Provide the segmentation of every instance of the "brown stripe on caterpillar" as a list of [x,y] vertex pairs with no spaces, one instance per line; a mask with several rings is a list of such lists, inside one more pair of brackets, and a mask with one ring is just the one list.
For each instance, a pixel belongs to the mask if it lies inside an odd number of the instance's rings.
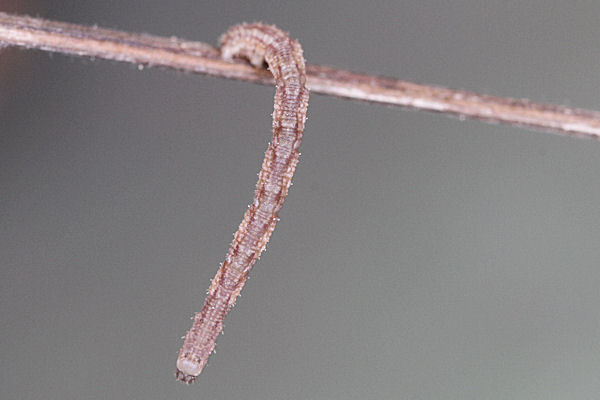
[[223,263],[212,281],[202,310],[195,315],[193,325],[186,335],[177,360],[176,378],[186,383],[192,383],[202,370],[215,347],[217,338],[223,327],[223,320],[235,302],[246,281],[249,272],[266,246],[278,220],[278,213],[286,197],[299,156],[299,149],[305,124],[309,94],[306,84],[305,62],[300,44],[276,27],[257,23],[233,26],[221,38],[221,55],[225,60],[237,57],[247,58],[255,67],[262,67],[265,62],[275,78],[276,88],[273,117],[273,139],[267,149],[256,187],[254,199],[245,214]]

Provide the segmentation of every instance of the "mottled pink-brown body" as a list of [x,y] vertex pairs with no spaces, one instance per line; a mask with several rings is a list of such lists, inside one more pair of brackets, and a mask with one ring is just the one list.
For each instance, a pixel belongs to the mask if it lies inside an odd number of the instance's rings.
[[276,84],[273,118],[273,139],[266,152],[256,189],[253,202],[246,212],[224,261],[212,282],[202,310],[195,315],[193,325],[186,335],[177,360],[176,378],[186,383],[192,383],[200,373],[214,349],[218,335],[222,332],[224,318],[235,302],[247,278],[249,272],[266,246],[278,220],[278,213],[286,197],[299,156],[298,149],[300,145],[306,117],[309,93],[306,84],[305,62],[300,44],[274,26],[255,23],[234,26],[221,37],[221,54],[223,58],[245,57],[256,67],[261,67],[265,60],[274,76]]

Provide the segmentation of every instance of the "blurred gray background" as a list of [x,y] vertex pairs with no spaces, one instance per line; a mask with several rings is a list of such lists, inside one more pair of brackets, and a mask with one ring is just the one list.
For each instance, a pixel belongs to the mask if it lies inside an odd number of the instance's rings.
[[[181,336],[186,333],[250,200],[269,137],[274,88],[131,65],[35,52],[5,51],[0,105],[1,399],[591,399],[600,394],[600,143],[315,95],[311,97],[301,161],[277,229],[229,318],[214,355],[194,387],[176,383],[173,373]],[[415,1],[45,1],[6,5],[2,9],[69,22],[217,43],[218,36],[234,23],[258,20],[279,25],[302,43],[309,62],[430,84],[600,110],[600,2],[595,0]]]

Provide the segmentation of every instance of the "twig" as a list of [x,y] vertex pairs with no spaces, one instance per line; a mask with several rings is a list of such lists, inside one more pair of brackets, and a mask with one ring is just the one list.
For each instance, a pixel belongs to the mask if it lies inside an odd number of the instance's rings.
[[[307,65],[308,87],[312,92],[365,101],[457,115],[461,117],[528,127],[551,131],[559,134],[600,139],[600,112],[532,102],[525,100],[502,98],[463,91],[415,84],[395,79],[361,74],[317,65]],[[205,43],[185,41],[174,37],[168,38],[84,26],[0,13],[0,44],[13,45],[50,51],[175,69],[190,72],[273,85],[273,79],[268,71],[258,70],[243,61],[231,62],[221,59],[219,50]]]

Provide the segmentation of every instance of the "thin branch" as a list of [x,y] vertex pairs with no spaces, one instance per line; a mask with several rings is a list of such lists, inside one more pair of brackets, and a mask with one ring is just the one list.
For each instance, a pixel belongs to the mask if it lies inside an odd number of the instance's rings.
[[[415,84],[391,78],[367,75],[316,65],[307,65],[308,85],[311,92],[370,102],[457,115],[461,117],[528,127],[545,130],[564,135],[600,139],[600,112],[532,102],[525,100],[502,98],[463,91]],[[186,41],[174,37],[168,38],[84,26],[0,13],[0,44],[19,46],[74,55],[87,56],[151,66],[155,66],[270,85],[274,83],[268,71],[257,70],[244,62],[227,62],[220,58],[219,50],[205,43]]]

